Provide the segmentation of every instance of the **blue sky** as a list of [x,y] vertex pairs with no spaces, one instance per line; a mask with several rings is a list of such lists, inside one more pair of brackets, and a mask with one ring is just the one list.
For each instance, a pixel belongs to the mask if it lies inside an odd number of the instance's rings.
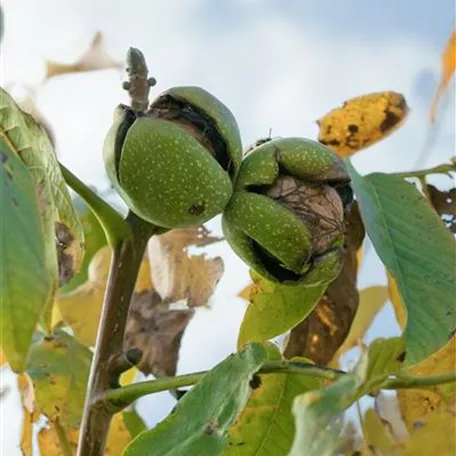
[[[199,85],[211,91],[229,106],[237,117],[245,145],[267,135],[271,127],[274,136],[302,136],[314,139],[318,132],[315,120],[347,99],[368,92],[394,90],[405,94],[411,109],[407,122],[388,139],[355,156],[353,162],[360,172],[407,170],[413,168],[431,131],[428,120],[430,102],[440,77],[441,53],[454,25],[455,8],[452,0],[370,0],[295,0],[291,1],[253,0],[216,1],[212,0],[138,0],[128,2],[116,0],[2,0],[5,13],[5,33],[0,64],[1,85],[15,83],[14,91],[21,94],[24,85],[36,88],[38,107],[54,128],[60,159],[86,181],[103,189],[107,187],[101,154],[104,136],[111,123],[114,106],[127,100],[120,87],[122,74],[115,71],[63,76],[39,86],[44,75],[44,59],[73,62],[87,47],[96,31],[105,32],[108,52],[121,61],[129,45],[139,47],[147,57],[151,73],[158,81],[156,93],[174,85]],[[235,296],[248,280],[247,269],[225,245],[207,248],[208,253],[223,255],[227,270],[211,302],[213,308],[200,310],[184,336],[179,372],[186,372],[208,368],[235,349],[236,335],[245,307],[245,303]],[[420,166],[431,166],[446,161],[454,151],[454,87],[453,83],[447,92],[432,149],[426,150]],[[174,404],[169,395],[165,393],[142,400],[141,409],[151,425],[163,417]],[[360,277],[360,286],[385,283],[384,272],[371,249]],[[3,426],[2,449],[5,455],[18,455],[18,420],[8,419],[8,430]],[[393,334],[396,329],[391,310],[387,308],[378,318],[369,338]],[[4,417],[19,413],[18,397],[14,390],[2,403]],[[214,220],[209,226],[220,233],[219,220]],[[12,377],[2,373],[5,384],[11,384]]]

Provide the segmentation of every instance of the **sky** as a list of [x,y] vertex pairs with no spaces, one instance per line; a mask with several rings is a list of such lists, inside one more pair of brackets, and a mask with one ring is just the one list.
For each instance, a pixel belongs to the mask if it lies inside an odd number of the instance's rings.
[[[404,94],[411,109],[407,122],[389,138],[356,155],[352,162],[361,174],[376,171],[391,172],[431,166],[447,161],[454,152],[455,137],[454,84],[449,88],[441,105],[438,125],[429,126],[429,106],[441,75],[441,53],[456,21],[453,0],[385,0],[378,2],[359,0],[233,0],[229,1],[199,0],[130,0],[3,0],[5,34],[1,45],[0,83],[20,96],[27,87],[36,93],[37,106],[52,127],[61,161],[86,182],[104,191],[109,186],[103,167],[101,151],[104,137],[112,122],[112,112],[117,104],[128,101],[121,88],[122,72],[114,70],[57,77],[43,84],[46,60],[72,63],[86,50],[97,30],[105,34],[108,53],[121,62],[129,46],[139,47],[146,56],[150,72],[158,81],[152,96],[175,85],[198,85],[212,92],[230,108],[237,119],[245,146],[268,135],[271,128],[273,136],[299,136],[315,139],[318,133],[317,119],[349,98],[371,92],[393,90]],[[206,248],[209,254],[223,256],[226,272],[211,301],[211,309],[200,309],[184,335],[178,370],[182,373],[209,368],[235,350],[237,333],[246,305],[236,295],[248,281],[247,268],[223,243]],[[13,388],[2,402],[1,454],[18,455],[19,428],[20,414],[19,398]],[[168,393],[161,393],[141,400],[139,409],[150,426],[163,418],[174,404]],[[385,273],[371,248],[364,261],[359,283],[361,287],[385,283]],[[396,334],[397,330],[391,308],[386,308],[378,317],[366,340]],[[14,385],[13,375],[2,370],[2,385]],[[207,225],[220,235],[220,219],[214,219]]]

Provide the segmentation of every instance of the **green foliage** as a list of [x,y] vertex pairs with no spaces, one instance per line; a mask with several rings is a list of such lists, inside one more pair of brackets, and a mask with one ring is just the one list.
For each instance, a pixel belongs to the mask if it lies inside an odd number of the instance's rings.
[[45,249],[47,240],[42,229],[38,197],[35,186],[23,163],[1,140],[0,145],[0,194],[1,218],[9,222],[1,225],[1,242],[0,297],[1,340],[2,348],[9,361],[11,368],[16,371],[22,371],[35,328],[50,300],[53,287],[57,278],[57,269],[54,270],[54,276],[50,275],[46,263]]
[[0,89],[0,128],[2,179],[1,207],[8,220],[1,232],[2,257],[0,298],[2,305],[2,345],[13,369],[19,371],[23,369],[28,349],[35,327],[39,321],[49,330],[50,307],[55,290],[70,277],[79,266],[82,256],[82,229],[73,207],[49,139],[44,129],[29,115],[21,111],[14,101],[4,90]]
[[348,167],[367,232],[381,260],[394,276],[403,301],[407,309],[408,317],[404,336],[407,343],[406,363],[412,364],[424,359],[445,344],[454,328],[456,308],[454,304],[454,298],[456,294],[455,265],[456,245],[450,232],[445,228],[440,219],[414,186],[398,176],[377,173],[361,177],[348,161]]
[[257,343],[247,347],[240,352],[227,358],[214,368],[193,388],[180,400],[174,412],[165,420],[153,429],[140,434],[128,447],[123,456],[180,456],[184,455],[215,456],[221,453],[227,444],[227,431],[244,407],[250,395],[252,375],[260,368],[267,355],[265,348]]
[[[294,398],[298,395],[308,391],[320,388],[322,383],[320,379],[297,375],[269,374],[258,376],[257,387],[253,390],[249,400],[236,422],[229,432],[229,446],[223,451],[222,456],[267,456],[271,455],[278,456],[286,456],[293,440],[295,427],[291,409]],[[275,346],[271,344],[267,345],[268,352],[268,360],[279,360],[283,358]],[[303,358],[295,358],[294,361],[310,362]]]
[[250,305],[248,307],[241,326],[238,338],[239,347],[251,342],[264,342],[285,332],[295,326],[310,313],[326,289],[326,285],[307,288],[281,285],[258,277],[249,292]]

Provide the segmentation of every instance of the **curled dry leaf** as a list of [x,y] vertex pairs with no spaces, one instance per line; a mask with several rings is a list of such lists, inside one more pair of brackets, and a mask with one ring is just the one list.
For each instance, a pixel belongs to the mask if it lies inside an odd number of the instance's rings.
[[456,30],[454,30],[449,40],[448,41],[442,56],[442,76],[441,81],[435,93],[430,112],[430,117],[431,123],[435,123],[436,119],[436,113],[438,104],[441,96],[443,92],[449,83],[456,69]]
[[334,109],[317,121],[320,128],[318,140],[343,157],[348,157],[384,138],[401,125],[409,110],[404,96],[395,92],[388,91],[364,95],[346,101],[341,108]]
[[205,246],[222,240],[209,234],[211,233],[203,227],[198,228],[176,229],[162,235],[152,237],[148,245],[148,255],[151,260],[151,276],[156,290],[165,302],[175,302],[181,300],[186,300],[189,307],[206,305],[224,271],[223,261],[220,257],[208,258],[204,254],[198,255],[190,255],[186,249],[191,246]]
[[33,423],[38,419],[40,414],[38,410],[35,410],[35,396],[33,383],[30,377],[25,373],[20,373],[17,378],[18,387],[21,397],[23,413],[23,420],[22,425],[20,446],[23,456],[33,456],[33,444],[32,440],[33,430]]
[[[446,384],[420,390],[406,389],[398,391],[398,400],[401,413],[410,432],[426,423],[434,414],[442,414],[442,420],[449,420],[454,423],[454,415],[456,411],[456,389],[454,384]],[[456,336],[453,336],[447,344],[428,358],[416,364],[409,369],[410,373],[418,375],[437,375],[455,370],[456,348]]]
[[125,348],[139,348],[142,352],[142,357],[136,367],[145,374],[152,374],[158,377],[175,375],[181,340],[186,327],[195,312],[191,309],[177,310],[170,309],[168,304],[164,303],[159,294],[154,291],[144,291],[133,295],[125,336]]
[[441,191],[432,185],[427,185],[427,194],[429,197],[432,205],[439,215],[447,228],[454,234],[456,234],[456,186],[447,191]]
[[[88,280],[83,284],[77,287],[69,293],[57,297],[57,302],[60,313],[63,320],[73,331],[75,337],[82,343],[89,346],[95,344],[101,312],[109,271],[112,253],[110,246],[104,246],[95,254],[88,268]],[[152,289],[152,284],[150,278],[149,263],[145,258],[141,264],[135,288],[137,292]]]
[[108,69],[119,69],[123,66],[121,63],[114,60],[107,54],[104,36],[101,32],[97,32],[93,39],[89,49],[81,56],[79,60],[72,64],[67,64],[51,61],[46,61],[46,80],[59,75],[70,73],[84,72]]
[[357,253],[363,241],[365,232],[356,202],[352,207],[348,216],[345,240],[345,256],[342,271],[336,280],[330,284],[325,293],[311,314],[291,331],[290,338],[284,353],[287,358],[291,358],[295,356],[303,356],[310,359],[320,365],[325,365],[330,362],[348,334],[357,310],[359,301],[359,294],[357,288],[357,270],[358,264]]

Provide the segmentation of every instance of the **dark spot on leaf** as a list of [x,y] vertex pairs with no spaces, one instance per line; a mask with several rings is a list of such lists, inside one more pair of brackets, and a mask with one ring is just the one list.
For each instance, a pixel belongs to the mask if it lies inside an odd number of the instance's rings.
[[397,358],[396,357],[397,361],[402,362],[405,360],[406,355],[406,351],[402,352]]
[[1,163],[5,163],[7,161],[8,157],[1,151],[0,152],[0,161]]
[[204,434],[211,435],[212,435],[216,432],[217,428],[217,423],[214,421],[216,420],[211,420],[207,425],[204,430]]
[[252,378],[249,383],[249,384],[252,389],[256,389],[260,387],[262,383],[261,381],[261,377],[259,375],[255,374],[254,374]]
[[14,198],[11,199],[11,200],[14,206],[18,207],[19,205],[18,201]]
[[325,145],[329,145],[338,146],[340,145],[340,141],[336,139],[333,139],[329,141],[324,140],[320,140],[321,143]]
[[388,131],[396,125],[401,119],[394,113],[388,110],[385,110],[385,118],[383,122],[381,123],[380,128],[381,132],[384,133]]
[[354,124],[350,124],[348,127],[348,129],[350,132],[351,133],[357,133],[359,130],[358,126]]
[[425,426],[425,422],[421,421],[417,421],[413,423],[413,428],[417,430],[423,428]]
[[70,281],[74,274],[73,257],[69,254],[67,250],[71,245],[74,240],[74,237],[67,226],[59,222],[55,222],[55,236],[59,270],[59,286],[62,286]]
[[204,202],[201,204],[195,204],[189,207],[188,212],[190,215],[194,215],[196,216],[200,215],[204,212],[205,208],[205,204]]

